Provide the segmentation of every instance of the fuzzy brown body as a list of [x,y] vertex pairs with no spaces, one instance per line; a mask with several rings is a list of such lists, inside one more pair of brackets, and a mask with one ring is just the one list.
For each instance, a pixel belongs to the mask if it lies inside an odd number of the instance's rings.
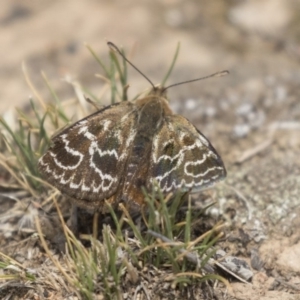
[[106,199],[115,207],[122,201],[130,212],[139,210],[145,203],[142,188],[150,192],[155,181],[164,194],[178,190],[191,191],[198,191],[226,177],[226,170],[220,157],[205,137],[187,120],[181,116],[173,114],[168,104],[166,94],[162,88],[155,88],[147,97],[132,102],[128,101],[109,106],[77,122],[61,132],[53,138],[52,145],[39,162],[39,168],[49,182],[55,186],[63,193],[73,198],[76,204],[85,208],[91,208],[99,211],[103,210]]

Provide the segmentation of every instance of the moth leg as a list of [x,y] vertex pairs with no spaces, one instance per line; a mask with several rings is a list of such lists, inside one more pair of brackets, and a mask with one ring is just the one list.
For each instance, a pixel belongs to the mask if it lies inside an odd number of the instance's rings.
[[98,223],[99,215],[100,213],[96,211],[93,216],[93,238],[96,240],[98,236]]
[[73,232],[76,237],[78,237],[79,232],[78,223],[78,206],[76,204],[72,203],[71,206],[70,218],[69,219],[67,222],[67,224],[72,232]]

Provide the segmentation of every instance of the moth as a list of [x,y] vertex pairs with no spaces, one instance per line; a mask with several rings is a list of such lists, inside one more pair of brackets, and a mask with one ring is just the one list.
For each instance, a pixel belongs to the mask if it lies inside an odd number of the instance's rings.
[[[141,210],[145,203],[143,189],[149,192],[153,190],[153,185],[160,188],[161,192],[166,195],[171,192],[181,191],[197,192],[225,178],[226,170],[223,161],[209,141],[194,125],[185,118],[172,112],[166,92],[167,88],[154,86],[150,80],[146,78],[152,84],[152,89],[146,97],[131,101],[125,101],[108,106],[75,123],[52,138],[52,143],[49,149],[39,160],[39,170],[47,180],[64,194],[72,198],[77,206],[100,212],[104,210],[105,199],[115,207],[122,202],[130,213]],[[109,46],[119,53],[128,63],[132,65],[114,44],[108,42]],[[224,75],[228,71],[224,71],[210,76]]]

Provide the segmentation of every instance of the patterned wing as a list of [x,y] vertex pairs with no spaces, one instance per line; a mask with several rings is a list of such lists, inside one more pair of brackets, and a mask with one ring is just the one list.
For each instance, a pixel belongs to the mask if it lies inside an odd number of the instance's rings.
[[100,201],[111,197],[116,191],[120,182],[120,175],[124,169],[127,158],[127,152],[132,146],[132,142],[136,134],[135,130],[137,118],[137,114],[131,102],[124,102],[107,107],[84,119],[75,123],[53,138],[52,145],[49,149],[39,160],[39,169],[48,181],[56,187],[63,193],[73,198],[81,200],[91,207],[97,207],[101,206]]
[[148,187],[151,191],[151,186],[154,182],[158,183],[162,191],[166,193],[177,190],[196,192],[222,179],[226,176],[226,171],[222,160],[208,140],[186,119],[179,115],[170,115],[165,118],[165,121],[159,132],[154,136],[149,173]]

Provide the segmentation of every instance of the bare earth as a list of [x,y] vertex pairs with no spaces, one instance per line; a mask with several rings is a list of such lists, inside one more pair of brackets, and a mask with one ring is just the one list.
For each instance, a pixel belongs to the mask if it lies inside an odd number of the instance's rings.
[[[177,42],[181,43],[180,55],[169,83],[188,80],[226,69],[230,71],[230,76],[184,85],[170,90],[169,95],[173,109],[189,119],[207,136],[223,158],[228,172],[227,180],[216,187],[214,198],[218,203],[212,210],[217,222],[221,217],[230,223],[226,239],[221,246],[230,254],[243,258],[250,263],[254,274],[252,284],[232,283],[234,296],[224,296],[225,299],[284,299],[300,299],[300,84],[300,2],[293,0],[213,1],[136,1],[70,1],[50,0],[23,2],[12,0],[2,5],[0,13],[0,111],[9,121],[14,113],[14,107],[28,108],[30,92],[22,73],[22,61],[26,64],[30,76],[40,94],[46,99],[52,100],[39,72],[44,71],[61,99],[69,100],[76,97],[72,87],[60,79],[70,76],[89,88],[96,96],[100,93],[102,81],[94,76],[100,69],[84,46],[85,41],[103,58],[107,57],[107,40],[123,46],[130,54],[131,60],[156,83],[162,80],[173,56]],[[130,96],[148,88],[148,83],[133,70],[129,69]],[[0,251],[6,247],[5,226],[0,226]],[[1,206],[1,213],[5,212],[5,206]]]

